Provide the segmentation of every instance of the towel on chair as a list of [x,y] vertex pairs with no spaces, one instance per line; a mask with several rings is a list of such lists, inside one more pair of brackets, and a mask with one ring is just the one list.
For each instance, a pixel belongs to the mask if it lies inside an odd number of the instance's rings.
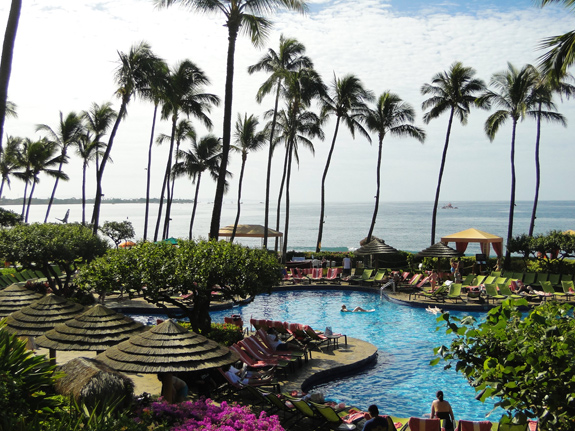
[[458,423],[458,431],[490,431],[492,428],[492,423],[488,421],[479,421],[481,422],[460,420]]
[[408,422],[409,427],[411,431],[441,431],[441,423],[440,419],[426,419],[411,417]]

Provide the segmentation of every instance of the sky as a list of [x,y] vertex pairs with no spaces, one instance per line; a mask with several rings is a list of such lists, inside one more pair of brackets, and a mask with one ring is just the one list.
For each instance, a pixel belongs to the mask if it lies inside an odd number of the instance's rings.
[[[386,201],[433,201],[448,121],[447,113],[424,125],[420,87],[457,60],[477,71],[477,77],[488,82],[494,73],[506,70],[508,62],[519,68],[528,63],[536,64],[542,52],[538,47],[541,39],[573,30],[575,16],[561,7],[538,8],[529,0],[347,0],[311,0],[308,15],[283,12],[271,17],[275,25],[263,49],[254,47],[246,36],[239,36],[236,49],[233,114],[234,122],[239,112],[258,115],[273,107],[272,96],[257,104],[254,94],[267,77],[264,73],[248,74],[247,67],[260,59],[268,48],[278,50],[280,34],[300,40],[327,85],[335,78],[354,73],[376,96],[389,89],[416,108],[416,125],[424,128],[428,136],[424,144],[410,138],[386,137],[383,143],[381,200]],[[172,65],[188,57],[204,70],[212,83],[206,90],[224,97],[227,33],[222,16],[198,14],[177,6],[157,10],[151,0],[28,0],[23,4],[14,55],[8,99],[17,104],[18,119],[6,119],[5,134],[36,139],[43,136],[34,130],[39,123],[57,128],[60,113],[87,111],[93,103],[112,102],[117,110],[120,102],[115,96],[114,70],[118,65],[118,52],[126,52],[141,40],[149,43],[155,53]],[[482,129],[489,111],[472,110],[467,126],[454,122],[439,202],[509,200],[511,123],[504,125],[491,143]],[[104,177],[103,192],[107,198],[137,198],[145,196],[147,154],[153,111],[152,104],[136,99],[129,104],[127,118],[121,123]],[[339,133],[326,185],[327,202],[370,202],[376,190],[377,137],[373,143],[342,128]],[[557,100],[557,107],[569,123],[568,127],[544,123],[541,138],[542,182],[540,196],[541,200],[573,200],[575,100]],[[302,149],[299,164],[292,173],[291,200],[298,202],[319,202],[321,179],[336,122],[330,120],[324,125],[325,141],[314,141],[315,154]],[[528,119],[518,125],[516,149],[517,200],[533,200],[535,185],[535,122]],[[259,202],[264,201],[267,150],[248,154],[241,200]],[[65,169],[71,180],[58,186],[56,198],[81,197],[81,160],[75,155]],[[152,197],[159,197],[167,153],[166,146],[153,146]],[[236,201],[241,157],[233,153],[229,169],[234,175],[225,201]],[[279,150],[273,160],[272,198],[278,194],[284,152]],[[185,177],[176,183],[175,198],[193,198],[195,186]],[[213,201],[215,184],[207,177],[201,181],[200,201]],[[49,198],[54,180],[42,177],[34,196]],[[215,135],[222,135],[223,104],[211,112]],[[23,196],[23,183],[14,180],[3,196],[13,198]],[[0,26],[6,26],[10,1],[0,2]],[[88,196],[93,196],[95,188],[93,165],[89,173]],[[165,120],[157,126],[157,132],[168,134],[171,126]],[[210,132],[199,124],[195,124],[200,136]]]

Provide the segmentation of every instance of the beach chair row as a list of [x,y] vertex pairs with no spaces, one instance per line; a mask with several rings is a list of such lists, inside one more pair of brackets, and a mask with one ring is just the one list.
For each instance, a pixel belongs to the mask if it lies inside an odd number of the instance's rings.
[[291,282],[295,284],[300,283],[312,283],[310,282],[319,283],[335,283],[339,284],[341,281],[341,276],[342,268],[337,268],[328,268],[326,276],[323,276],[323,268],[290,268],[290,270],[284,269],[282,277],[282,282]]
[[276,332],[281,339],[286,340],[293,340],[308,351],[311,359],[310,348],[316,348],[318,351],[323,352],[322,347],[333,348],[339,346],[339,339],[343,337],[347,346],[347,335],[337,333],[325,334],[320,331],[316,331],[308,325],[304,325],[297,323],[291,323],[278,321],[253,319],[252,317],[249,324],[257,331],[268,331],[271,327]]
[[[489,421],[475,421],[459,420],[457,422],[456,431],[527,431],[537,428],[537,422],[533,421],[529,421],[523,424],[513,424],[502,421],[495,424]],[[405,424],[401,427],[401,431],[417,431],[421,430],[430,431],[442,431],[441,420],[436,418],[430,419],[410,417]],[[393,428],[388,427],[388,430]]]

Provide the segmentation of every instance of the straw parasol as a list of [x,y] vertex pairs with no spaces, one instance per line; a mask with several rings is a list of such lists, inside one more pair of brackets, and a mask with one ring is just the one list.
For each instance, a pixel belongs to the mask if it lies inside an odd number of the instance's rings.
[[461,257],[463,254],[441,242],[439,242],[427,248],[416,254],[417,257],[433,257],[444,258]]
[[23,282],[20,284],[13,284],[0,291],[0,319],[7,316],[12,313],[21,309],[40,299],[43,295],[35,292],[25,287]]
[[63,323],[59,324],[39,337],[36,342],[39,346],[57,350],[95,351],[99,353],[129,338],[134,335],[147,329],[143,324],[135,321],[131,318],[115,311],[100,304],[97,304],[81,314]]
[[[129,339],[115,346],[108,349],[95,358],[118,371],[146,373],[167,373],[163,382],[171,380],[171,373],[195,371],[225,366],[233,363],[239,360],[238,355],[224,346],[186,329],[169,319],[147,331],[133,336]],[[164,393],[167,399],[171,400],[172,385],[164,385]]]
[[94,359],[81,357],[70,360],[65,364],[58,367],[57,370],[64,373],[62,377],[56,380],[55,385],[55,389],[57,393],[65,396],[72,396],[79,403],[83,403],[92,407],[103,408],[102,401],[105,399],[110,401],[122,399],[122,404],[126,405],[130,403],[133,396],[134,388],[134,382],[128,377],[112,369],[106,365]]
[[[395,254],[400,252],[398,250],[386,244],[384,240],[378,238],[372,237],[372,240],[367,244],[363,245],[359,248],[354,251],[354,255],[367,255],[390,254]],[[360,244],[364,243],[365,239],[361,241],[360,240]]]

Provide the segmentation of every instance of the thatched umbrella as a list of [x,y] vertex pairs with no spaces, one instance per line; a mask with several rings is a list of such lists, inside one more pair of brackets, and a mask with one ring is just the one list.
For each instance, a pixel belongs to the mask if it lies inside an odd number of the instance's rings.
[[43,295],[35,292],[25,287],[23,282],[22,284],[13,284],[0,291],[0,319],[7,316],[12,313],[21,309],[40,299]]
[[[147,373],[167,373],[163,382],[171,382],[171,373],[195,371],[225,366],[233,363],[239,360],[238,355],[227,348],[213,341],[186,329],[171,320],[167,320],[145,332],[133,336],[129,339],[115,346],[108,349],[95,358],[119,371]],[[164,384],[164,392],[166,399],[170,401],[172,397],[172,386]]]
[[446,258],[459,257],[463,256],[463,254],[441,242],[439,242],[427,248],[416,254],[417,257],[431,257]]
[[[439,242],[423,250],[416,254],[417,257],[426,257],[449,258],[460,257],[464,255],[461,253],[442,242]],[[438,259],[438,273],[440,270],[439,266],[440,264],[440,259]]]
[[79,403],[83,403],[89,406],[103,408],[102,401],[105,399],[112,402],[122,399],[123,406],[130,403],[134,392],[134,383],[129,377],[112,369],[101,362],[91,358],[85,358],[81,357],[70,360],[65,364],[57,368],[57,371],[61,371],[65,374],[60,378],[56,380],[55,389],[58,394],[66,396],[71,396]]
[[[7,317],[5,330],[15,334],[21,337],[36,337],[41,335],[53,328],[57,325],[73,318],[84,311],[84,306],[70,301],[66,299],[53,294],[49,294],[41,299],[19,310],[14,312]],[[50,349],[50,357],[55,363],[55,350]]]
[[372,240],[367,244],[363,245],[359,248],[354,251],[354,254],[359,255],[367,255],[390,254],[395,254],[400,252],[398,250],[386,244],[384,240],[377,238],[372,237]]
[[143,324],[135,321],[131,318],[115,311],[100,304],[97,304],[81,314],[63,323],[57,325],[52,329],[46,332],[35,341],[41,347],[59,350],[94,351],[101,353],[106,349],[126,340],[132,336],[147,329]]

